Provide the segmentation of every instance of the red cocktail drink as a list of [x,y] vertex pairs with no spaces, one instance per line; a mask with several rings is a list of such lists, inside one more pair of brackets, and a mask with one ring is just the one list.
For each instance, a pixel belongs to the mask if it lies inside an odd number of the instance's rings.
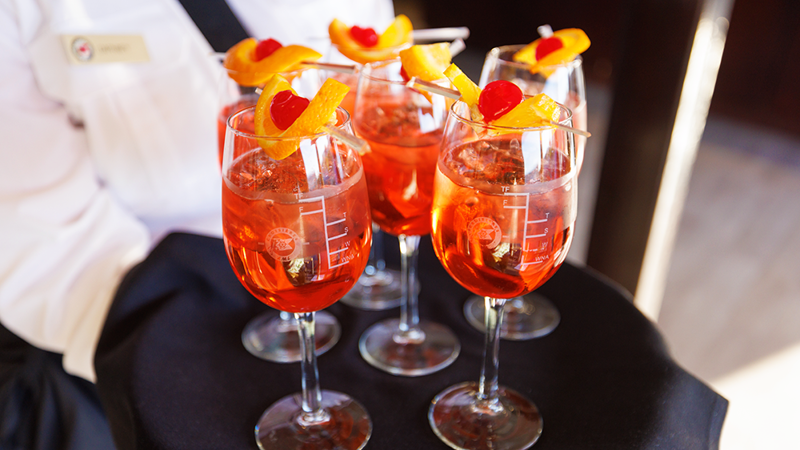
[[[261,448],[299,448],[309,442],[324,448],[363,448],[371,434],[372,426],[366,409],[346,394],[320,389],[316,361],[315,327],[317,311],[338,301],[355,283],[366,265],[372,236],[366,181],[360,159],[356,151],[324,133],[314,134],[324,125],[298,120],[293,124],[308,127],[296,132],[297,137],[288,137],[281,133],[256,135],[247,131],[254,121],[254,108],[247,108],[228,118],[222,163],[222,212],[224,245],[233,270],[243,286],[259,300],[272,307],[295,315],[301,352],[302,393],[286,395],[263,413],[255,429],[256,439]],[[327,99],[314,104],[313,117],[328,117],[337,86],[329,86]],[[336,112],[339,123],[336,133],[351,134],[347,113],[339,107]],[[265,129],[263,116],[259,116],[258,129]]]
[[[362,114],[356,126],[357,133],[369,143],[371,150],[362,156],[366,173],[373,219],[385,231],[393,235],[425,235],[430,233],[430,216],[433,188],[433,181],[442,130],[438,128],[425,132],[419,125],[419,117],[433,117],[432,105],[416,107],[411,101],[402,102],[395,99],[375,98],[365,96]],[[386,115],[397,117],[395,121],[385,121]],[[418,95],[410,91],[409,95]]]
[[[296,163],[277,165],[260,151],[254,150],[235,161],[230,167],[223,186],[223,218],[226,250],[237,277],[254,296],[271,307],[293,313],[317,311],[332,304],[347,292],[359,277],[368,257],[371,232],[368,208],[363,197],[365,186],[362,169],[343,184],[308,192],[303,162],[299,154],[289,156]],[[252,173],[272,173],[268,188],[253,180]]]
[[[222,107],[217,117],[218,145],[218,152],[220,167],[222,163],[227,119],[235,113],[244,109],[255,105],[258,99],[258,95],[254,93],[244,95],[239,99],[233,101],[233,102]],[[251,116],[248,123],[242,123],[242,129],[250,133],[254,132]]]
[[429,234],[431,230],[430,214],[433,196],[434,174],[447,111],[447,102],[444,97],[427,95],[407,86],[401,71],[400,59],[367,64],[362,68],[354,115],[354,127],[357,134],[368,142],[370,148],[362,154],[369,193],[369,200],[373,219],[382,230],[398,237],[401,251],[401,307],[400,320],[390,319],[379,322],[365,331],[359,342],[359,350],[366,361],[378,368],[393,374],[408,376],[420,376],[440,370],[452,363],[460,352],[460,345],[454,333],[442,325],[418,319],[416,265],[420,236]]
[[[541,119],[539,110],[514,108],[509,114],[514,117],[513,111],[520,111],[514,126],[496,126],[501,119],[487,123],[482,118],[474,119],[469,106],[461,100],[451,107],[437,167],[433,205],[433,244],[438,258],[457,282],[485,300],[484,327],[486,333],[483,364],[479,381],[456,384],[444,390],[434,398],[428,414],[429,423],[438,437],[452,447],[468,450],[495,448],[522,450],[536,442],[542,432],[542,420],[536,405],[519,393],[499,385],[499,334],[506,299],[528,293],[549,279],[563,262],[570,245],[577,208],[577,162],[574,136],[570,132],[571,113],[557,104],[546,122]],[[532,97],[531,101],[539,105],[554,105],[553,99]],[[553,120],[559,127],[550,126]]]
[[[435,188],[437,192],[432,214],[435,219],[434,248],[445,268],[460,284],[478,295],[499,298],[510,298],[530,292],[549,279],[564,260],[571,238],[575,212],[573,208],[564,206],[573,204],[571,186],[561,185],[556,181],[543,182],[535,191],[516,187],[525,184],[524,163],[509,151],[513,138],[501,138],[484,140],[456,147],[443,153],[437,168]],[[569,164],[562,155],[548,170],[548,176],[557,181],[569,173]],[[476,155],[491,146],[496,153],[491,166],[484,166]],[[469,170],[464,168],[470,162],[485,170]]]

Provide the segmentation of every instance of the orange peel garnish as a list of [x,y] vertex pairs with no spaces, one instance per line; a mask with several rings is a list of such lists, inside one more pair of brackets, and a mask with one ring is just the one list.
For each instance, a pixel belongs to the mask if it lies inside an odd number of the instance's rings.
[[583,30],[576,28],[570,28],[561,30],[555,31],[552,36],[557,37],[561,40],[563,47],[546,55],[540,60],[536,60],[536,49],[543,38],[538,39],[527,45],[513,55],[512,59],[517,62],[528,64],[531,73],[546,72],[551,72],[545,69],[550,66],[555,66],[568,63],[575,59],[576,56],[588,49],[591,43],[587,35]]
[[385,48],[396,47],[405,44],[409,44],[413,41],[411,36],[413,28],[413,26],[410,20],[406,15],[400,14],[394,20],[384,31],[378,38],[378,48]]
[[482,121],[483,117],[478,108],[478,102],[482,89],[476,84],[455,64],[451,64],[443,73],[451,82],[461,94],[461,99],[469,106],[473,120]]
[[526,99],[502,116],[491,123],[491,125],[501,127],[528,128],[528,127],[549,126],[551,121],[557,122],[560,115],[560,107],[554,100],[545,94],[541,93]]
[[258,41],[252,38],[248,38],[239,42],[228,50],[223,61],[223,67],[228,70],[229,76],[240,85],[247,86],[259,86],[271,78],[273,74],[289,72],[299,69],[302,62],[307,61],[315,61],[323,57],[320,53],[310,48],[298,45],[288,45],[277,49],[269,56],[258,61],[254,60],[255,51]]
[[378,36],[378,44],[374,47],[364,47],[351,36],[350,27],[338,19],[334,19],[329,26],[329,36],[332,42],[343,55],[358,63],[363,64],[395,58],[398,52],[403,46],[411,44],[412,40],[411,32],[413,28],[411,21],[407,16],[399,14],[385,31]]
[[399,52],[402,65],[406,73],[410,77],[414,77],[431,82],[444,78],[444,72],[451,63],[451,56],[449,48],[450,43],[434,43],[436,44],[418,45],[414,45]]
[[[323,84],[317,93],[311,100],[308,106],[290,127],[275,136],[277,137],[290,138],[307,136],[320,133],[325,125],[336,120],[336,110],[350,89],[348,86],[329,77]],[[282,160],[289,156],[297,150],[299,141],[290,139],[286,140],[279,140],[259,139],[259,144],[270,157],[276,160]],[[282,81],[278,80],[276,89],[270,96],[265,89],[259,98],[259,104],[263,103],[261,97],[269,96],[269,102],[266,97],[263,102],[265,106],[259,116],[264,130],[270,125],[276,128],[270,119],[267,124],[265,117],[269,117],[269,109],[272,98],[278,91],[286,89],[279,89]],[[255,110],[258,114],[258,103]]]

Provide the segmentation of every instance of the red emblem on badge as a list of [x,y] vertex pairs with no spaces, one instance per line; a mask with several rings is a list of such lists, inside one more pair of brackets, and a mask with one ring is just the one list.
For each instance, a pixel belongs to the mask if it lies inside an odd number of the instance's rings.
[[92,46],[89,41],[80,37],[76,37],[73,41],[71,46],[73,53],[78,60],[83,61],[89,61],[93,57],[94,51]]

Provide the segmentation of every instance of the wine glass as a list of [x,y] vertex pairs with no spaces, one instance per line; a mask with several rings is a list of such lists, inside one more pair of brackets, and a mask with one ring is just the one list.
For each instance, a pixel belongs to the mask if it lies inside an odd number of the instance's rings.
[[[258,357],[269,361],[287,363],[300,361],[302,356],[298,332],[298,322],[291,313],[280,311],[277,318],[273,312],[269,311],[257,316],[247,323],[242,332],[241,340],[247,351]],[[254,79],[267,79],[273,74],[246,74],[249,76],[238,76],[238,72],[228,69],[223,69],[218,90],[219,104],[219,112],[217,121],[220,165],[222,162],[227,119],[233,114],[257,103],[260,87],[249,82]],[[316,315],[316,327],[315,340],[318,354],[323,354],[337,343],[341,334],[341,327],[334,315],[320,310]],[[302,69],[280,74],[292,83],[293,88],[301,95],[311,97],[321,85],[318,74],[306,69]],[[244,131],[253,133],[252,122],[238,124]],[[238,83],[237,79],[247,84]]]
[[[573,136],[570,132],[548,126],[529,128],[502,128],[471,121],[467,104],[459,101],[452,107],[446,126],[437,168],[433,204],[433,241],[436,254],[449,274],[459,283],[474,293],[485,297],[486,312],[484,325],[486,330],[483,364],[479,383],[467,382],[449,387],[434,398],[428,414],[429,423],[439,438],[455,449],[496,449],[517,450],[527,448],[537,440],[542,431],[542,419],[535,404],[514,390],[498,385],[498,369],[499,331],[506,299],[526,294],[544,283],[564,261],[571,242],[577,207],[577,165]],[[565,108],[561,108],[559,123],[571,126],[571,113]]]
[[[256,136],[247,131],[253,122],[254,108],[248,108],[231,116],[227,122],[222,169],[223,177],[222,210],[224,243],[229,260],[239,280],[254,296],[271,307],[293,314],[297,321],[301,345],[302,392],[282,398],[263,413],[255,429],[257,443],[261,449],[307,448],[362,449],[371,435],[372,425],[368,414],[360,404],[345,394],[320,389],[314,340],[316,312],[334,303],[350,289],[365,266],[371,240],[370,215],[365,177],[359,156],[353,149],[334,140],[330,135],[320,134],[291,138]],[[292,145],[298,149],[282,161],[269,158],[261,146]],[[349,115],[338,107],[337,116],[340,128],[350,133]]]
[[[511,81],[520,87],[525,95],[534,95],[542,92],[571,109],[575,127],[582,130],[587,130],[586,96],[581,56],[577,56],[573,61],[560,65],[548,66],[533,75],[526,64],[513,61],[513,55],[524,47],[524,45],[509,45],[494,48],[487,53],[480,78],[480,85],[484,86],[492,81],[499,80]],[[546,335],[555,329],[560,321],[560,315],[555,305],[543,295],[534,292],[527,295],[513,298],[506,304],[500,337],[510,340],[526,340]],[[464,305],[464,313],[469,323],[479,330],[483,330],[485,310],[484,299],[479,296],[471,296]],[[575,136],[578,172],[582,164],[586,139],[582,136]]]
[[[375,311],[391,309],[400,305],[402,293],[399,271],[387,267],[384,257],[383,248],[383,236],[379,226],[373,222],[373,243],[368,262],[366,267],[355,286],[341,299],[342,303],[359,309]],[[336,79],[351,88],[340,105],[352,115],[355,107],[356,95],[361,68],[361,64],[354,64],[354,71],[350,73],[323,71],[324,77]],[[354,63],[340,54],[336,61],[344,60],[350,64]],[[337,46],[333,43],[331,47],[335,50]]]
[[[399,271],[386,266],[383,250],[383,233],[378,225],[373,222],[373,243],[366,269],[354,287],[341,299],[342,303],[360,309],[373,311],[391,309],[401,305],[401,277]],[[328,55],[329,61],[338,64],[354,64],[354,71],[349,73],[330,71],[323,71],[324,76],[333,78],[347,85],[351,88],[341,105],[352,115],[354,111],[359,78],[362,64],[352,61],[341,53],[337,44],[331,44],[331,50]],[[401,50],[408,48],[410,44],[374,50],[366,48],[360,50],[366,60],[395,59]]]
[[460,350],[459,341],[451,330],[441,324],[419,320],[416,284],[416,271],[420,236],[429,234],[431,226],[430,216],[435,166],[447,110],[447,100],[441,96],[431,96],[407,87],[403,78],[399,59],[366,64],[362,69],[357,95],[353,122],[356,133],[369,143],[370,149],[362,154],[369,192],[369,201],[373,219],[384,231],[398,237],[400,246],[402,299],[400,319],[384,320],[373,325],[360,337],[359,348],[362,357],[371,365],[395,375],[418,376],[432,373],[450,365],[456,358]]

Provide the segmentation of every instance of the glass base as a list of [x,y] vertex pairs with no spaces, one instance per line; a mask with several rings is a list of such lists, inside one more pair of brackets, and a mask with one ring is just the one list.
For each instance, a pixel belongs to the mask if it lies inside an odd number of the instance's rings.
[[532,446],[542,434],[542,419],[536,405],[517,392],[501,386],[498,390],[498,400],[492,403],[478,401],[478,383],[468,382],[452,386],[439,394],[434,398],[429,409],[428,420],[435,434],[450,447],[460,450],[521,450]]
[[[297,323],[292,314],[290,319],[274,317],[274,313],[270,311],[258,316],[248,322],[242,333],[242,341],[246,349],[253,355],[265,360],[281,363],[299,362],[301,358],[301,349]],[[315,334],[316,352],[318,356],[330,349],[339,340],[341,333],[340,325],[334,316],[324,311],[317,311],[315,315]]]
[[302,398],[300,393],[284,397],[269,407],[260,418],[255,429],[256,441],[260,449],[292,450],[297,449],[355,450],[362,449],[370,438],[372,430],[372,422],[367,412],[362,405],[345,394],[333,391],[323,390],[321,404],[326,416],[321,422],[303,420]]
[[423,376],[443,369],[454,362],[460,351],[460,344],[454,333],[445,326],[430,322],[420,322],[419,329],[422,333],[404,336],[400,334],[399,319],[388,319],[375,324],[365,331],[359,341],[359,349],[362,356],[368,363],[375,367],[395,375],[412,376]]
[[340,302],[352,307],[364,310],[370,310],[374,311],[391,309],[399,306],[401,301],[401,293],[400,272],[393,269],[376,270],[373,274],[362,273],[357,282],[353,287],[345,296],[341,298]]
[[[534,292],[522,297],[518,297],[508,300],[504,306],[503,319],[501,323],[500,338],[508,340],[527,340],[547,335],[555,329],[560,321],[560,315],[554,304],[543,296]],[[472,326],[481,331],[485,331],[485,302],[483,297],[477,296],[471,296],[464,305],[464,315]]]

